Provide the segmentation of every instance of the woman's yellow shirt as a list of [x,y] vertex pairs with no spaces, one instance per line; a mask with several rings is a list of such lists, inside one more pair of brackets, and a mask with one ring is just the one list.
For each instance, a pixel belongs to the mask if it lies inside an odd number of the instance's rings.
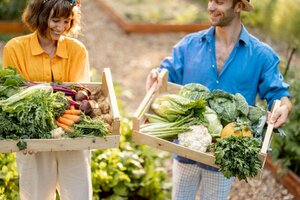
[[38,41],[37,32],[34,33],[14,38],[5,45],[3,55],[3,67],[16,67],[19,73],[23,75],[26,80],[40,82],[85,82],[89,81],[89,69],[88,52],[82,43],[75,39],[63,36],[61,36],[58,42],[56,54],[51,60],[49,56],[41,47]]

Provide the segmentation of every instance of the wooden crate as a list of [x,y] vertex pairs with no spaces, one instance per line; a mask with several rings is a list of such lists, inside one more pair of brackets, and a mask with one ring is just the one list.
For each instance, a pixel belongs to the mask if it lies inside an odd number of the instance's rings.
[[[139,132],[140,125],[144,124],[146,119],[144,114],[151,111],[150,107],[152,103],[158,94],[164,93],[173,94],[178,94],[178,93],[182,86],[173,83],[167,82],[168,75],[167,71],[162,71],[160,75],[163,81],[159,91],[155,91],[156,84],[155,86],[154,84],[144,98],[142,102],[139,106],[133,117],[133,141],[137,144],[145,144],[155,148],[163,150],[197,161],[214,167],[219,168],[215,163],[215,158],[212,152],[208,152],[204,153],[193,150],[167,140]],[[258,156],[264,166],[265,161],[267,156],[267,149],[270,141],[273,128],[273,124],[269,124],[266,131],[262,147],[260,152]],[[280,106],[280,101],[275,101],[273,106],[273,110]]]
[[[102,74],[102,82],[81,83],[91,89],[98,87],[102,87],[101,88],[104,94],[108,99],[110,104],[110,113],[113,115],[112,133],[103,138],[101,137],[86,137],[72,138],[50,139],[23,139],[27,144],[27,150],[37,151],[60,151],[71,150],[94,149],[102,149],[118,147],[119,146],[120,132],[120,116],[117,104],[116,97],[113,86],[113,83],[110,70],[109,68],[105,68]],[[0,153],[18,152],[19,150],[16,144],[20,141],[14,140],[0,140]],[[66,85],[71,83],[65,83]]]

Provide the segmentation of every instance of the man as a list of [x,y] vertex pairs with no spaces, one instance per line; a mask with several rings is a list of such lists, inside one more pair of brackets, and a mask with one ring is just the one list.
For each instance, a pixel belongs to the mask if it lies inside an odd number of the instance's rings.
[[[270,123],[274,123],[275,128],[282,127],[286,121],[292,106],[289,100],[288,85],[283,82],[283,79],[278,68],[279,58],[275,52],[268,46],[249,34],[242,24],[240,16],[240,11],[251,11],[253,8],[249,1],[245,0],[210,0],[208,4],[208,9],[211,26],[209,29],[190,34],[177,43],[173,49],[172,56],[164,59],[158,69],[151,71],[147,78],[146,89],[149,89],[154,82],[158,80],[158,88],[162,81],[157,76],[159,71],[163,69],[167,69],[169,73],[169,81],[183,85],[193,82],[203,84],[211,90],[220,89],[234,94],[239,93],[245,97],[249,105],[254,105],[257,94],[271,106],[274,100],[280,99],[282,103],[280,107],[276,111],[272,119],[269,119]],[[175,155],[173,166],[173,186],[172,199],[194,200],[200,186],[200,200],[227,199],[234,178],[226,179],[218,169]]]

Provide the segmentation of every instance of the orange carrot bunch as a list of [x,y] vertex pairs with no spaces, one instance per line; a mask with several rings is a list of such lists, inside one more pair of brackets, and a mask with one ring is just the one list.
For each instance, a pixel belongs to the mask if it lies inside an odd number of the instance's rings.
[[81,110],[76,110],[74,106],[70,106],[70,108],[69,109],[64,111],[64,113],[60,116],[56,118],[56,125],[62,128],[67,132],[73,132],[72,125],[73,127],[73,124],[80,122],[81,116],[80,118],[81,112]]

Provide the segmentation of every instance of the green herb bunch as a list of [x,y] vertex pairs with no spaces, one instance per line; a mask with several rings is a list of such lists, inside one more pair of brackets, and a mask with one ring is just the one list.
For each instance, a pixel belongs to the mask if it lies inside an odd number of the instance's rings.
[[262,163],[257,156],[260,150],[261,144],[259,140],[253,138],[247,137],[242,137],[230,136],[222,139],[218,139],[214,146],[215,156],[215,164],[220,165],[220,170],[227,179],[234,176],[241,180],[245,180],[247,183],[247,177],[253,177],[257,175],[262,166]]

